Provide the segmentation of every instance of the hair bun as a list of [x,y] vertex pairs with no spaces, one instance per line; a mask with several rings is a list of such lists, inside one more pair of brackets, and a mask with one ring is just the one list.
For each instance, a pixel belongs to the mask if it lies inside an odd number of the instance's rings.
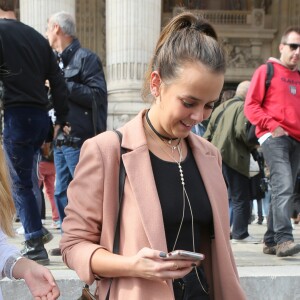
[[218,39],[217,33],[216,32],[210,23],[202,17],[200,15],[197,20],[197,21],[192,24],[191,24],[190,28],[201,32],[204,34],[213,38],[216,40]]
[[200,24],[198,23],[193,23],[195,24],[191,24],[190,29],[193,29],[198,31],[202,31],[202,28]]

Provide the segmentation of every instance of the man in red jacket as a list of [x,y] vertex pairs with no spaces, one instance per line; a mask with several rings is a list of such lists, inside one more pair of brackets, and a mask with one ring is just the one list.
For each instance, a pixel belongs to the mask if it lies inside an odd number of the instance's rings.
[[279,48],[281,54],[279,59],[271,58],[267,60],[273,64],[274,74],[269,87],[266,92],[265,86],[266,76],[266,65],[260,66],[254,73],[246,99],[244,110],[246,116],[252,124],[256,125],[256,133],[263,151],[264,158],[270,170],[270,178],[272,197],[268,221],[268,229],[264,236],[264,245],[263,252],[266,254],[275,254],[280,257],[290,256],[300,252],[300,244],[295,244],[292,232],[292,225],[290,220],[293,201],[295,194],[295,182],[300,170],[300,77],[297,65],[300,59],[300,27],[290,27],[283,34]]

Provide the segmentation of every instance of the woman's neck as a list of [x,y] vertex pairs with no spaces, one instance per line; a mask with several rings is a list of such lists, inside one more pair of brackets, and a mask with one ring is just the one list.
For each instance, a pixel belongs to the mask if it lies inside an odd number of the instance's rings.
[[[163,160],[172,162],[176,161],[183,160],[186,158],[187,154],[187,147],[185,139],[180,139],[177,141],[173,141],[177,143],[176,145],[174,144],[170,145],[161,140],[152,130],[146,120],[146,116],[144,116],[143,120],[143,124],[147,141],[148,149],[155,155],[159,158]],[[181,153],[181,157],[180,159],[179,153],[177,149],[177,144],[180,148]],[[176,146],[173,150],[171,147],[175,145]]]

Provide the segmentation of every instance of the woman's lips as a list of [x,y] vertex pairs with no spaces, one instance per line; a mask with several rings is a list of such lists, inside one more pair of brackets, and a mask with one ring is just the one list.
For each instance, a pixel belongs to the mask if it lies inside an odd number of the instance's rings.
[[195,125],[194,121],[193,123],[187,123],[183,121],[180,122],[185,126],[185,127],[190,128],[194,126]]

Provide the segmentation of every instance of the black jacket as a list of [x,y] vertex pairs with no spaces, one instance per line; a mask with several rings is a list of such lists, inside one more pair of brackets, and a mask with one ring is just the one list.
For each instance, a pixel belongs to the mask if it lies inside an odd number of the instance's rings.
[[74,41],[58,56],[58,61],[61,57],[63,65],[63,71],[69,92],[69,111],[67,119],[71,126],[71,136],[81,138],[81,144],[87,139],[97,134],[106,130],[107,112],[107,91],[105,78],[100,58],[94,53],[87,49],[82,48],[78,40],[74,38]]
[[51,86],[53,102],[57,123],[64,124],[68,109],[68,104],[67,100],[68,92],[64,79],[57,64],[55,56],[47,40],[34,29],[18,21],[11,19],[0,19],[0,76],[0,80],[2,80],[4,85],[4,96],[3,103],[4,109],[11,107],[35,107],[47,110],[49,102],[45,85],[45,81],[49,80]]

